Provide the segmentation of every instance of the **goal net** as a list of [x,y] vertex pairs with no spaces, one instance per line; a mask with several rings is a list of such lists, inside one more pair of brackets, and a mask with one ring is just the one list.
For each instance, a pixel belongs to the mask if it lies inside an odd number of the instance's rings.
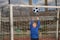
[[[47,6],[33,5],[16,5],[18,4],[15,5],[11,4],[10,7],[10,18],[11,32],[11,40],[14,40],[15,36],[16,38],[21,37],[20,39],[22,40],[21,38],[25,39],[24,40],[28,40],[23,38],[29,37],[30,38],[29,34],[30,36],[30,28],[29,24],[32,17],[33,17],[35,22],[36,20],[37,22],[36,17],[39,17],[39,19],[41,23],[39,30],[39,38],[48,38],[48,39],[45,40],[47,40],[50,38],[54,38],[53,39],[55,38],[55,40],[58,40],[58,34],[59,20],[59,10],[60,6]],[[52,35],[52,36],[51,37],[51,35]]]

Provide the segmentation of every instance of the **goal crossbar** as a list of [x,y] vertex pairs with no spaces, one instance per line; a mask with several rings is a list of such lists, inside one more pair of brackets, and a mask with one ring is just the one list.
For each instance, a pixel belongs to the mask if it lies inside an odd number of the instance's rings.
[[38,7],[49,8],[60,8],[60,6],[48,6],[36,5],[20,5],[16,4],[16,5],[15,4],[11,4],[11,6],[15,6],[25,7]]

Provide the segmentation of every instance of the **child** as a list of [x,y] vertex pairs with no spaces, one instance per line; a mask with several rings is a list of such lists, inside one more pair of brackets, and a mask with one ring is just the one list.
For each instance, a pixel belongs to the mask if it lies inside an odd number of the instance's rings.
[[33,17],[32,20],[30,22],[30,28],[31,40],[39,40],[39,35],[38,30],[40,26],[40,21],[38,16],[37,18],[37,22],[34,22]]

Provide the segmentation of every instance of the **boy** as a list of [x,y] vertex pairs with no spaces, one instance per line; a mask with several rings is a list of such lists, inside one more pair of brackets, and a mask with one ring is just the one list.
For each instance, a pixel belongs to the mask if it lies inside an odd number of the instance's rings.
[[39,36],[38,33],[39,35],[38,30],[40,26],[40,21],[38,16],[37,18],[37,22],[34,22],[33,17],[32,20],[30,22],[30,30],[31,40],[39,40]]

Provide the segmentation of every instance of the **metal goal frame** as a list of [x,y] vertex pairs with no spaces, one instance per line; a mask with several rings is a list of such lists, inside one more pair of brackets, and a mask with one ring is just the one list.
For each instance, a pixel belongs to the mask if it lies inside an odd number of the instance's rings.
[[58,32],[59,22],[59,10],[60,6],[47,6],[35,5],[22,5],[14,4],[10,4],[10,21],[11,33],[11,40],[14,40],[14,36],[13,27],[13,6],[17,6],[24,7],[37,7],[48,8],[57,8],[57,22],[56,33],[56,40],[58,40],[58,34],[59,30]]

